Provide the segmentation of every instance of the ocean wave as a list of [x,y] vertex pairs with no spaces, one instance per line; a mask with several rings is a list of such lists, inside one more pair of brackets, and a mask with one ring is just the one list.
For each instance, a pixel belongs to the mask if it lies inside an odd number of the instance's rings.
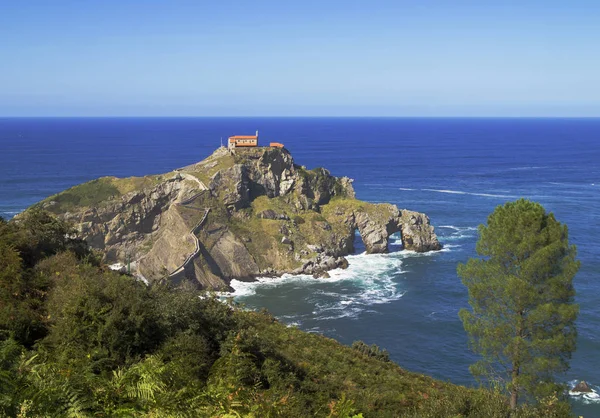
[[550,168],[547,166],[523,166],[521,167],[517,167],[507,169],[510,171],[520,171],[533,170]]
[[441,226],[437,226],[437,228],[441,228],[452,229],[456,231],[475,231],[479,228],[470,226],[462,227],[451,225],[439,225]]
[[446,244],[441,250],[423,253],[407,250],[400,250],[402,242],[396,233],[390,241],[391,252],[386,254],[368,254],[364,253],[347,256],[349,264],[348,269],[337,269],[329,271],[330,277],[316,279],[309,275],[297,275],[285,274],[279,278],[261,277],[254,282],[244,282],[233,279],[230,284],[234,291],[221,297],[233,297],[238,300],[254,296],[263,290],[277,286],[302,287],[313,287],[310,292],[312,296],[305,299],[306,303],[312,306],[311,313],[302,315],[290,314],[279,316],[282,321],[287,323],[302,322],[307,319],[324,320],[347,318],[357,318],[371,306],[388,303],[401,299],[405,294],[398,279],[404,272],[402,268],[403,260],[412,257],[431,257],[439,253],[448,252],[460,247],[460,245]]
[[414,257],[430,257],[435,256],[440,253],[445,253],[453,251],[453,249],[461,247],[460,245],[444,244],[440,250],[429,251],[427,252],[419,252],[411,250],[407,250],[405,249],[397,252],[397,254],[405,258]]
[[445,242],[450,241],[457,241],[462,240],[468,238],[472,238],[475,236],[471,234],[452,234],[454,235],[444,236],[438,236],[438,238],[442,244],[445,244]]
[[600,395],[599,393],[600,387],[590,384],[590,389],[591,387],[592,392],[577,392],[573,391],[574,387],[580,382],[577,380],[573,380],[568,383],[569,389],[568,393],[571,398],[578,400],[585,404],[600,404]]
[[398,190],[407,191],[414,191],[417,189],[409,188],[405,188],[402,187],[398,188]]
[[[371,305],[389,303],[399,299],[405,294],[399,287],[397,279],[398,275],[402,274],[402,260],[407,256],[407,252],[399,251],[386,254],[369,254],[365,253],[347,256],[349,267],[345,269],[337,269],[329,271],[330,277],[316,279],[309,275],[297,275],[285,274],[278,278],[262,277],[253,282],[244,282],[233,279],[230,284],[234,291],[221,296],[242,299],[260,293],[261,289],[277,286],[283,286],[287,285],[313,287],[315,297],[306,301],[313,304],[313,311],[311,316],[316,319],[326,319],[355,318]],[[280,317],[285,322],[290,322],[302,320],[300,315],[292,315],[288,317]]]
[[23,210],[13,211],[0,211],[0,215],[5,215],[3,216],[7,217],[11,218],[20,213],[24,210],[23,208]]
[[519,196],[509,195],[494,194],[486,193],[480,193],[460,191],[455,190],[443,189],[422,189],[420,190],[441,193],[463,195],[479,196],[483,197],[502,198],[516,198]]
[[433,311],[425,316],[427,318],[432,321],[447,321],[451,318],[452,322],[456,316],[456,312],[449,309],[443,309],[439,311]]
[[330,315],[317,315],[315,319],[318,320],[334,320],[338,319],[347,318],[356,319],[363,310],[364,309],[355,308],[353,309],[337,310],[340,311],[336,314]]
[[477,227],[467,226],[462,227],[451,225],[442,225],[435,228],[446,230],[448,229],[451,230],[450,234],[448,235],[444,232],[438,235],[439,240],[446,246],[447,246],[446,242],[451,241],[449,242],[457,241],[468,238],[472,238],[476,235]]

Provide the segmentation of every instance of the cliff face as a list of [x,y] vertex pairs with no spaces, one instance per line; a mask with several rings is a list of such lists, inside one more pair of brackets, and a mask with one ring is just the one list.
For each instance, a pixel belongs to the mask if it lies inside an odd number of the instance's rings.
[[269,148],[238,149],[234,155],[222,147],[204,161],[163,175],[128,179],[104,178],[77,186],[43,201],[38,204],[75,224],[81,236],[93,247],[102,250],[108,263],[131,261],[136,272],[149,280],[169,279],[176,282],[191,280],[206,288],[225,288],[231,279],[251,279],[260,275],[278,275],[287,272],[325,275],[327,270],[348,265],[344,256],[352,252],[355,233],[358,229],[368,253],[388,252],[389,236],[399,232],[406,249],[422,252],[441,248],[427,216],[388,204],[372,204],[356,200],[350,179],[333,177],[326,169],[309,170],[294,164],[292,157],[285,149]]

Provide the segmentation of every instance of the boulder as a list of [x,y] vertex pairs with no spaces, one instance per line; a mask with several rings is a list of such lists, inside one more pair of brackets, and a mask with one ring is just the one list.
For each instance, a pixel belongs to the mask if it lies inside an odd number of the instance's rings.
[[399,229],[401,233],[403,245],[405,249],[421,252],[440,250],[442,247],[438,240],[433,227],[430,223],[429,217],[425,214],[402,209],[400,218],[398,219]]
[[264,219],[268,219],[273,220],[278,219],[278,216],[274,210],[269,209],[263,211],[258,214],[258,217]]
[[576,392],[587,393],[593,392],[592,388],[590,387],[588,383],[584,381],[580,381],[572,390],[572,392]]

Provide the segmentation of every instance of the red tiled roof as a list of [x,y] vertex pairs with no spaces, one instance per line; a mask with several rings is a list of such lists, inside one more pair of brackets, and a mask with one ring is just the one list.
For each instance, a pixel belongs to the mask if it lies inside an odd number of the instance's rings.
[[258,137],[254,135],[237,135],[229,137],[230,140],[235,139],[257,139]]

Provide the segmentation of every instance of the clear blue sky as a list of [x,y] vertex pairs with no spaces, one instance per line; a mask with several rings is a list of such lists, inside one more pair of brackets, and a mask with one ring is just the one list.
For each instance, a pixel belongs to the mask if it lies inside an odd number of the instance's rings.
[[59,0],[0,0],[0,116],[254,116],[258,115],[373,116],[600,116],[600,0],[520,1],[400,0],[393,1],[281,0],[271,1]]

